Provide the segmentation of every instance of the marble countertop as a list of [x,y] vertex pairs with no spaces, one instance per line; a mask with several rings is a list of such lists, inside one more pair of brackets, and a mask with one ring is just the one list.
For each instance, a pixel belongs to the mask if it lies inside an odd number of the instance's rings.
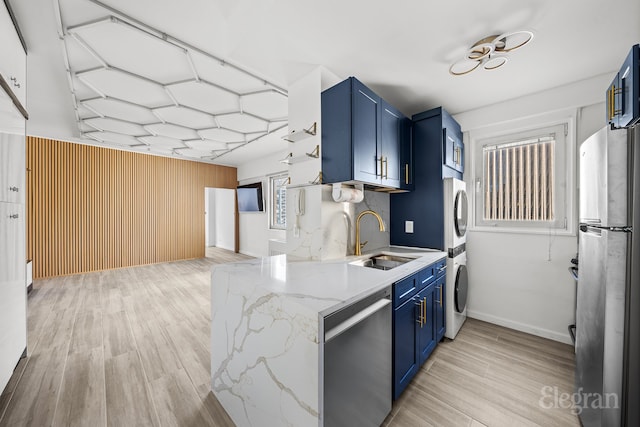
[[[323,317],[351,304],[421,269],[446,256],[445,252],[435,250],[403,247],[389,247],[374,250],[362,256],[350,256],[342,259],[322,261],[301,261],[286,255],[272,256],[235,263],[213,266],[213,287],[219,275],[230,275],[235,283],[239,280],[265,292],[290,299]],[[378,254],[387,254],[411,257],[416,259],[386,271],[349,264],[356,260],[369,257]]]

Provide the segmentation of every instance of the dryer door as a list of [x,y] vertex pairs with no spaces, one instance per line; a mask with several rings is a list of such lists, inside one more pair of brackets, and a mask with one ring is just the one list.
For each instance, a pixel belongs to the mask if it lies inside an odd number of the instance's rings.
[[466,306],[467,295],[468,285],[468,281],[467,270],[465,265],[460,265],[456,273],[455,284],[455,292],[454,296],[455,304],[455,308],[457,312],[461,313],[465,310]]
[[459,237],[463,237],[466,233],[468,218],[468,205],[467,200],[466,191],[462,190],[459,190],[456,195],[454,205],[454,223],[456,235]]

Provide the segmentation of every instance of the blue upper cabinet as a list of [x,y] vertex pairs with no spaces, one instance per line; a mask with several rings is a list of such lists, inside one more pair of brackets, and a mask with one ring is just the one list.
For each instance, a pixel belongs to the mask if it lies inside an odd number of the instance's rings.
[[[409,192],[390,195],[390,241],[391,245],[436,248],[444,251],[444,205],[443,178],[450,177],[463,179],[464,163],[464,150],[461,127],[443,108],[439,107],[413,116],[411,126],[412,144],[411,148],[414,166],[412,178],[415,188]],[[407,231],[409,222],[413,231]]]
[[[379,154],[378,143],[381,133],[380,116],[381,100],[377,95],[357,80],[353,79],[352,116],[353,157],[354,161],[353,179],[370,183],[379,182],[382,172],[382,165],[378,162]],[[323,153],[326,144],[332,143],[323,139]],[[323,118],[323,125],[327,126]]]
[[615,127],[625,127],[636,123],[640,118],[640,45],[634,45],[631,50],[607,91],[607,121]]
[[456,123],[455,124],[443,127],[444,159],[444,165],[458,172],[463,173],[464,171],[464,146],[461,133],[459,126],[455,127]]
[[382,163],[383,169],[381,173],[382,179],[381,181],[382,185],[396,188],[400,187],[401,169],[400,161],[401,153],[401,143],[403,135],[403,127],[406,117],[396,109],[385,101],[381,99],[381,125],[380,152],[384,154]]
[[[440,160],[442,167],[441,171],[442,178],[449,177],[456,177],[461,179],[464,172],[464,148],[463,137],[460,125],[452,117],[448,112],[441,107],[439,107],[412,116],[414,132],[416,132],[415,126],[419,122],[421,127],[429,127],[427,140],[423,137],[419,138],[414,134],[414,144],[424,144],[428,145],[434,161]],[[436,167],[436,164],[430,164],[430,167]]]
[[411,131],[412,123],[410,119],[404,118],[401,124],[401,130],[402,134],[400,152],[400,188],[403,190],[410,191],[414,190],[414,164],[413,157],[414,159],[413,139],[411,135]]
[[619,74],[616,74],[612,82],[609,86],[607,90],[606,104],[607,118],[608,123],[615,127],[619,127],[619,113],[621,109],[620,100],[621,102],[621,97],[616,95],[619,91],[620,93]]
[[[440,108],[440,117],[442,129],[443,159],[443,165],[456,172],[463,174],[464,170],[464,145],[462,139],[462,133],[460,125],[452,118],[446,110]],[[449,176],[447,171],[443,169],[443,177]]]
[[403,170],[401,164],[401,149],[409,135],[407,131],[408,119],[394,107],[389,104],[355,78],[350,78],[322,92],[321,103],[322,119],[322,161],[323,183],[330,183],[356,181],[374,185],[392,188],[400,188]]

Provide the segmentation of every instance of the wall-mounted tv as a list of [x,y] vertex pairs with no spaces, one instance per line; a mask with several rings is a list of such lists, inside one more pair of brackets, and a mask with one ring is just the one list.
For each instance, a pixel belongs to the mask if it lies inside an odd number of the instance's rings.
[[238,211],[241,212],[255,212],[264,211],[262,187],[262,182],[258,182],[256,183],[248,184],[237,187]]

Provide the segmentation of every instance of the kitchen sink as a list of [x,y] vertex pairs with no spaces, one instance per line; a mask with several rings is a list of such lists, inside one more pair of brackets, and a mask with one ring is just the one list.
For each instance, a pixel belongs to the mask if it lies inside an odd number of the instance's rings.
[[403,257],[399,256],[380,254],[382,255],[377,255],[367,258],[351,262],[350,264],[358,266],[373,268],[381,270],[389,270],[406,263],[414,260],[414,258]]

